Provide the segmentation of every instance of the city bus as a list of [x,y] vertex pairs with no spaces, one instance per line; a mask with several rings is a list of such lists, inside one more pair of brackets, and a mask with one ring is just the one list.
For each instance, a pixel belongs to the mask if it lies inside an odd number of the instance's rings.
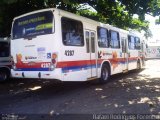
[[95,79],[99,79],[100,83],[104,83],[109,80],[110,76],[114,74],[126,72],[130,70],[143,68],[144,64],[144,58],[143,52],[144,52],[141,48],[142,40],[140,35],[136,33],[120,29],[107,24],[104,24],[78,15],[55,8],[50,8],[27,13],[22,15],[14,18],[12,26],[11,37],[12,35],[11,44],[12,67],[11,71],[12,77],[19,78],[26,78],[49,79],[56,79],[62,81],[87,81]]
[[10,43],[9,39],[6,39],[0,38],[0,82],[3,81],[7,80],[10,76],[11,61],[10,56]]

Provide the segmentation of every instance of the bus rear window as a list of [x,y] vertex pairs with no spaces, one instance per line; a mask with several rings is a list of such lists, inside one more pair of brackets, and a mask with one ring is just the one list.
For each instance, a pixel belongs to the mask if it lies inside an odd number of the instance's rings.
[[41,12],[33,14],[19,18],[14,21],[12,34],[12,39],[27,38],[31,38],[35,36],[47,34],[51,34],[53,31],[53,15],[52,11],[44,11],[46,12]]
[[9,44],[8,42],[0,42],[0,57],[9,57],[9,53],[10,49]]

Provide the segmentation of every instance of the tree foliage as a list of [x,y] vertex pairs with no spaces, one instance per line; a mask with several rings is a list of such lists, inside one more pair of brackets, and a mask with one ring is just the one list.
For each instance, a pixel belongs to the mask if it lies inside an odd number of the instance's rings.
[[[147,37],[151,36],[150,30],[148,29],[149,25],[149,21],[145,21],[145,14],[150,14],[154,16],[159,15],[160,13],[160,9],[157,3],[157,0],[144,0],[146,1],[140,0],[6,0],[1,0],[0,3],[0,36],[8,36],[10,33],[13,18],[16,16],[32,11],[40,9],[54,7],[69,11],[80,15],[85,16],[90,18],[101,22],[110,24],[127,30],[131,28],[131,29],[135,29],[139,31],[144,30]],[[92,11],[85,7],[82,7],[87,4],[96,10],[96,12]],[[136,14],[140,17],[136,18],[133,18],[134,13],[135,14]]]

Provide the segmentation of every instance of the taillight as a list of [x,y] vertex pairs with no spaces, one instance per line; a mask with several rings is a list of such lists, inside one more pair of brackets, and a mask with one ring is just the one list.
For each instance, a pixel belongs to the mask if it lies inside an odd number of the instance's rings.
[[52,59],[52,64],[55,64],[56,62],[56,60],[54,59]]
[[56,63],[57,55],[58,54],[54,53],[52,55],[52,61],[51,59],[52,64],[55,64]]
[[51,63],[50,70],[53,71],[55,69],[56,65],[55,65],[57,61],[57,54],[55,53],[53,53],[51,59]]

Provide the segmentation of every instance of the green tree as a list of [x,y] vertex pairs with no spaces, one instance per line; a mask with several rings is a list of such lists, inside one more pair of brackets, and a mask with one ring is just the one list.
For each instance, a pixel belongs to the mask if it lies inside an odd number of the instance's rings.
[[[160,14],[160,9],[158,5],[157,4],[157,0],[144,0],[146,1],[139,0],[11,0],[5,1],[7,0],[1,0],[0,3],[0,36],[9,36],[13,18],[16,16],[32,11],[45,8],[54,7],[62,9],[74,13],[91,18],[92,19],[105,23],[106,23],[128,30],[129,28],[139,30],[143,30],[147,33],[146,34],[147,37],[151,36],[148,26],[149,26],[149,22],[145,21],[145,14],[150,14],[154,16]],[[94,8],[97,12],[91,11],[87,9],[82,9],[82,4],[86,4],[86,3],[90,6]],[[132,17],[134,16],[132,15],[136,14],[140,17],[136,19]]]

